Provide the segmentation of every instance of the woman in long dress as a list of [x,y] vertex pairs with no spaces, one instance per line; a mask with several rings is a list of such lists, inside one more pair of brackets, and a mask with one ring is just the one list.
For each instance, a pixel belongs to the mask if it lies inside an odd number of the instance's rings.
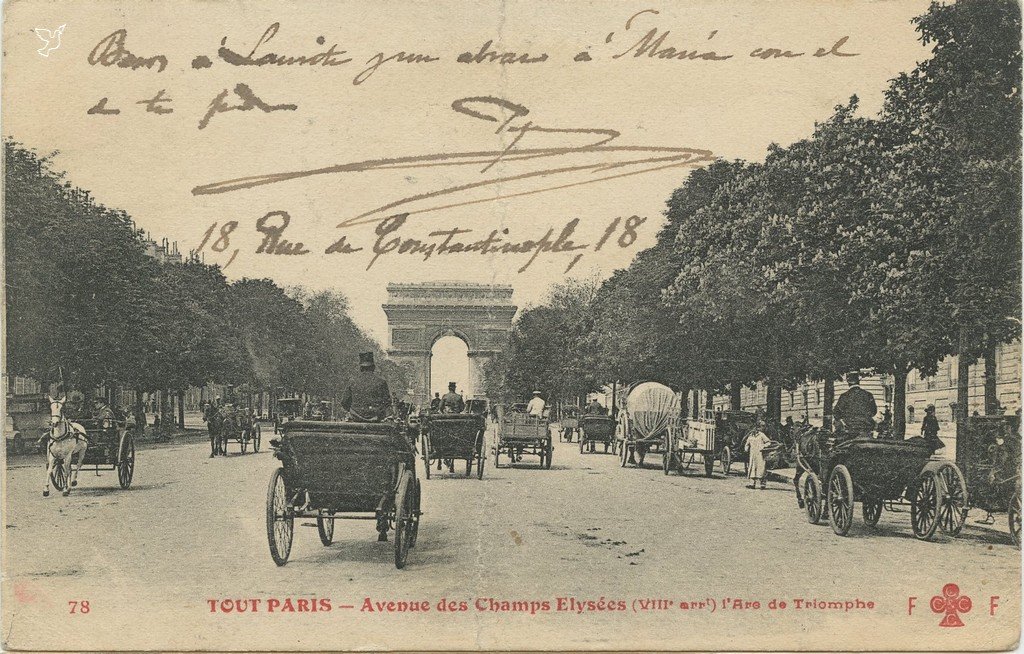
[[766,489],[766,465],[763,450],[769,446],[772,440],[764,433],[762,424],[759,420],[746,442],[745,448],[749,454],[748,476],[751,482],[748,488],[754,489],[759,480],[761,489]]

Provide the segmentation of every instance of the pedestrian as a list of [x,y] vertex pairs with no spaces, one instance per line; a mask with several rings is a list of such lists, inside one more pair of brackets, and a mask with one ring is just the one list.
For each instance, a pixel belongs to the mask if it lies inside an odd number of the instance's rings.
[[764,431],[762,422],[758,420],[751,433],[746,440],[745,449],[748,453],[748,477],[751,482],[748,488],[755,489],[759,480],[761,489],[766,489],[766,464],[763,452],[772,442]]
[[938,435],[940,429],[936,414],[934,405],[930,404],[925,408],[925,416],[922,422],[922,426],[921,433],[927,443],[936,450],[945,447]]

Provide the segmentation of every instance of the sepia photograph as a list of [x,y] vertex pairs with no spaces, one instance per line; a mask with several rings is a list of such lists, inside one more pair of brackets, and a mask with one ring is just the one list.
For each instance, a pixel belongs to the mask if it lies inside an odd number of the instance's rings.
[[1020,0],[670,0],[666,1],[322,0],[10,0],[2,6],[3,314],[2,648],[9,651],[1013,651],[1021,628],[1022,33]]

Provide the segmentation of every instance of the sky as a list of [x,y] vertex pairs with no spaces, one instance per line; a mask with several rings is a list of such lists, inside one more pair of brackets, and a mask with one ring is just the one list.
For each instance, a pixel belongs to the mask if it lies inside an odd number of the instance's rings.
[[[388,236],[424,239],[430,231],[467,229],[467,243],[507,228],[510,241],[532,240],[577,220],[571,238],[589,246],[567,275],[606,277],[655,240],[668,196],[685,180],[688,168],[678,167],[583,184],[612,169],[494,181],[544,169],[616,160],[622,153],[570,153],[538,162],[480,157],[472,165],[374,168],[288,179],[272,184],[215,194],[195,194],[196,188],[231,179],[321,168],[366,160],[483,151],[523,148],[579,147],[595,140],[594,133],[515,132],[525,124],[548,129],[613,130],[621,134],[610,144],[698,149],[725,158],[762,159],[768,145],[802,139],[839,104],[857,94],[865,114],[877,112],[888,80],[928,56],[908,21],[927,9],[927,1],[761,2],[396,2],[381,6],[360,2],[17,2],[5,4],[2,133],[53,157],[53,167],[108,206],[124,209],[154,237],[175,240],[184,252],[199,247],[208,228],[205,261],[226,264],[227,277],[269,277],[281,284],[345,292],[357,322],[387,346],[386,283],[445,279],[512,284],[519,307],[539,303],[551,284],[563,279],[576,252],[544,253],[523,269],[529,255],[382,255],[374,261],[369,251],[386,215],[412,209],[407,221]],[[233,66],[217,53],[222,43],[232,52],[312,56],[336,44],[353,61],[337,66]],[[306,255],[258,254],[257,220],[271,212],[286,212],[291,222],[280,237],[305,244]],[[653,28],[668,36],[657,46],[734,55],[725,61],[663,59],[636,54],[636,44]],[[267,105],[295,104],[295,109],[216,112],[201,130],[198,124],[221,91],[226,105],[241,106],[240,83]],[[340,228],[336,225],[398,200],[486,180],[490,184],[373,213],[369,224]],[[478,54],[488,40],[494,52],[547,60],[535,63],[458,62],[460,53]],[[400,52],[437,56],[432,62],[387,61],[358,85],[354,78],[378,52],[384,57]],[[35,28],[65,26],[60,46],[43,58]],[[806,52],[801,57],[764,60],[748,55],[760,46]],[[365,249],[354,254],[324,253],[341,236]],[[171,113],[155,114],[139,103],[161,92]],[[497,100],[462,106],[499,119],[495,122],[454,108],[459,100],[483,97]],[[211,251],[224,224],[237,222],[222,253]],[[848,36],[840,50],[857,57],[810,56]],[[623,239],[625,218],[642,217],[633,237]],[[102,99],[120,114],[88,113]],[[612,235],[599,252],[593,248],[607,229]],[[152,67],[120,67],[152,59]]]

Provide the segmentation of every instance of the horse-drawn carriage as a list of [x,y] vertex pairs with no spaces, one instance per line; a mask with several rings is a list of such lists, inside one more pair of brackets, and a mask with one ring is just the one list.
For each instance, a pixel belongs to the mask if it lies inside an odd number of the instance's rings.
[[700,456],[703,464],[705,475],[710,478],[713,474],[714,462],[720,459],[724,475],[728,475],[732,460],[732,450],[720,436],[716,415],[712,409],[703,409],[698,418],[691,418],[687,420],[683,429],[677,430],[670,430],[666,437],[670,439],[663,452],[663,469],[666,475],[673,469],[681,470],[688,467]]
[[301,419],[303,410],[303,403],[301,398],[289,397],[278,399],[276,403],[276,411],[274,417],[274,433],[279,434],[283,425],[292,420]]
[[752,412],[737,410],[726,410],[717,412],[715,417],[716,427],[716,436],[721,447],[720,458],[724,471],[729,474],[732,464],[738,462],[744,462],[745,473],[749,463],[749,455],[745,447],[747,438],[752,432],[756,422],[757,416]]
[[580,431],[580,451],[582,455],[587,447],[590,452],[595,452],[595,443],[604,443],[604,453],[615,452],[616,434],[616,427],[617,421],[609,416],[597,414],[584,415],[579,419]]
[[989,521],[993,520],[991,513],[1006,511],[1010,535],[1015,545],[1020,546],[1021,514],[1021,470],[1020,466],[1021,448],[1020,423],[1018,416],[976,416],[968,419],[967,428],[961,431],[960,440],[957,444],[957,460],[965,474],[970,506],[985,510]]
[[226,405],[214,413],[208,418],[211,443],[211,456],[221,455],[226,456],[228,452],[228,442],[235,442],[239,444],[240,453],[245,454],[251,444],[254,453],[258,453],[261,445],[261,428],[252,410],[247,408],[236,408],[231,405]]
[[520,461],[523,454],[539,455],[541,468],[550,468],[553,454],[553,448],[548,419],[531,416],[527,413],[513,410],[505,412],[498,425],[496,442],[494,446],[494,460],[496,468],[500,467],[500,459],[503,452],[508,457],[511,464]]
[[291,549],[295,518],[315,519],[321,543],[328,547],[333,541],[335,519],[374,519],[380,540],[386,540],[389,530],[394,529],[394,560],[397,568],[405,567],[409,549],[415,546],[420,518],[420,485],[415,472],[415,452],[402,427],[392,422],[374,423],[291,421],[283,426],[281,438],[270,441],[282,466],[273,472],[268,489],[266,511],[267,536],[272,558],[279,567],[287,563]]
[[796,482],[802,488],[801,497],[810,523],[818,523],[825,514],[836,535],[845,536],[851,527],[855,502],[861,502],[863,521],[872,528],[878,523],[883,507],[894,510],[897,503],[909,504],[912,530],[916,537],[923,540],[931,540],[937,531],[955,537],[962,528],[967,512],[967,487],[960,469],[950,461],[933,457],[935,446],[921,438],[899,440],[858,437],[846,439],[820,429],[806,431],[796,442],[796,455],[799,468]]
[[[631,388],[627,395],[625,407],[619,412],[617,444],[621,467],[625,467],[630,462],[642,467],[647,452],[655,452],[665,455],[678,435],[680,424],[680,405],[679,396],[667,386],[654,382],[642,382]],[[667,465],[668,459],[663,456],[663,465]]]
[[[127,490],[132,483],[135,465],[135,450],[134,435],[125,429],[125,423],[109,418],[87,419],[70,421],[63,415],[64,399],[51,399],[51,424],[48,430],[46,449],[47,453],[47,475],[54,488],[66,495],[77,482],[78,471],[84,466],[90,466],[98,474],[100,470],[116,470],[119,487]],[[48,488],[44,492],[44,496],[49,493]],[[72,473],[72,465],[76,466]]]
[[425,466],[426,478],[430,479],[432,463],[437,462],[438,466],[447,463],[451,471],[454,467],[454,460],[466,460],[466,476],[471,475],[474,462],[476,466],[478,479],[482,479],[485,459],[484,442],[486,422],[483,415],[462,413],[464,414],[425,414],[420,421],[421,455]]
[[558,420],[560,441],[573,442],[574,435],[579,431],[580,425],[580,412],[579,408],[573,405],[565,405],[560,407]]

